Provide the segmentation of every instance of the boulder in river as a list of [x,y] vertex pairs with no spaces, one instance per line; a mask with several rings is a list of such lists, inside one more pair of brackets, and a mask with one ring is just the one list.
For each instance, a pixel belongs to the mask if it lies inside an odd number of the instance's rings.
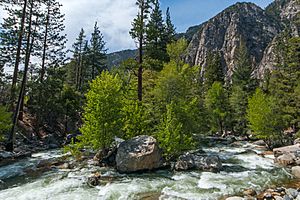
[[296,145],[281,147],[282,148],[277,148],[273,150],[275,158],[275,162],[277,163],[285,166],[290,165],[295,165],[300,163],[300,144],[296,144]]
[[142,171],[154,170],[163,167],[163,160],[161,150],[158,145],[158,143],[156,139],[150,136],[139,136],[132,139],[122,142],[119,146],[116,157],[116,166],[118,171],[122,173],[131,173],[135,172]]
[[185,154],[180,156],[176,162],[174,168],[177,171],[183,171],[195,169],[197,170],[210,171],[218,171],[220,170],[222,166],[221,159],[216,155],[209,155],[201,153],[187,153]]

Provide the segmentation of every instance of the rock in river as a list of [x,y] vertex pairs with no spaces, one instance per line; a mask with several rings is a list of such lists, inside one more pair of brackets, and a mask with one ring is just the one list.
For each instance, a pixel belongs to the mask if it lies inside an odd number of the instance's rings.
[[285,166],[290,165],[296,165],[300,164],[300,144],[296,144],[296,145],[289,146],[278,148],[277,148],[273,150],[275,158],[275,162],[276,162]]
[[216,155],[209,155],[197,152],[195,153],[187,153],[179,157],[175,165],[175,170],[178,171],[192,170],[192,169],[208,171],[218,171],[220,170],[222,166],[220,158]]
[[122,173],[130,173],[134,172],[152,170],[157,169],[163,166],[163,160],[162,156],[161,151],[155,138],[148,136],[139,136],[129,140],[125,141],[120,144],[117,151],[116,160],[116,166],[118,171]]
[[292,173],[296,178],[300,179],[300,166],[296,166],[292,168]]

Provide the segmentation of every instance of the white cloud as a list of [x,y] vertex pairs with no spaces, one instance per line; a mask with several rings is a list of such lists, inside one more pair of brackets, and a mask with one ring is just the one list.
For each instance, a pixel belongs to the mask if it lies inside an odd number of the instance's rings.
[[58,0],[63,4],[62,11],[66,16],[65,17],[66,32],[69,40],[68,47],[74,42],[79,33],[82,27],[86,32],[86,34],[89,38],[93,29],[95,21],[97,21],[104,36],[104,40],[108,43],[106,45],[110,52],[130,48],[135,48],[134,43],[129,34],[129,31],[131,27],[131,23],[136,14],[137,10],[135,4],[135,0]]

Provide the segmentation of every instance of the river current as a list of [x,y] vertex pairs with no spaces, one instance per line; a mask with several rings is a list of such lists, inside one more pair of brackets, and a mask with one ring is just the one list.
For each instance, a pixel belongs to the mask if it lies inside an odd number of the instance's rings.
[[[28,169],[35,170],[38,162],[63,156],[62,151],[56,150],[35,154],[31,158],[25,159],[4,167],[0,167],[0,200],[109,200],[140,200],[138,199],[151,200],[157,199],[164,200],[175,200],[179,199],[198,200],[217,200],[225,197],[242,193],[246,189],[254,189],[257,191],[261,191],[273,185],[277,185],[290,178],[290,174],[283,168],[276,166],[273,162],[273,156],[268,156],[262,157],[257,154],[261,152],[256,146],[245,142],[234,146],[221,146],[206,148],[202,149],[208,153],[219,155],[222,160],[223,166],[222,170],[218,173],[197,171],[183,172],[172,172],[164,170],[153,173],[137,174],[126,175],[120,174],[113,169],[96,167],[92,165],[88,165],[70,170],[54,168],[45,172],[35,173],[28,175]],[[111,181],[104,182],[99,186],[92,188],[86,184],[88,176],[98,171],[103,177],[114,177]]]

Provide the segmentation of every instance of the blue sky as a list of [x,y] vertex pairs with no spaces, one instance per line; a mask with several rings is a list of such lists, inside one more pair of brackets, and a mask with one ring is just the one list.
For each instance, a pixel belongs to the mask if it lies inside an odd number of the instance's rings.
[[[63,6],[62,11],[65,15],[66,20],[65,21],[66,31],[65,31],[68,37],[68,42],[67,47],[70,48],[75,39],[78,35],[81,28],[84,28],[88,37],[91,34],[95,21],[97,21],[104,36],[104,38],[107,44],[106,45],[110,52],[126,49],[136,48],[135,44],[129,35],[129,31],[131,27],[131,23],[137,12],[137,9],[135,5],[135,0],[58,0]],[[164,13],[167,7],[170,7],[172,20],[176,27],[178,32],[184,32],[188,27],[200,24],[206,21],[229,6],[234,4],[239,1],[233,0],[161,0],[161,5]],[[273,1],[271,0],[252,0],[249,2],[253,2],[263,8]],[[0,8],[0,20],[5,15],[4,11]]]

